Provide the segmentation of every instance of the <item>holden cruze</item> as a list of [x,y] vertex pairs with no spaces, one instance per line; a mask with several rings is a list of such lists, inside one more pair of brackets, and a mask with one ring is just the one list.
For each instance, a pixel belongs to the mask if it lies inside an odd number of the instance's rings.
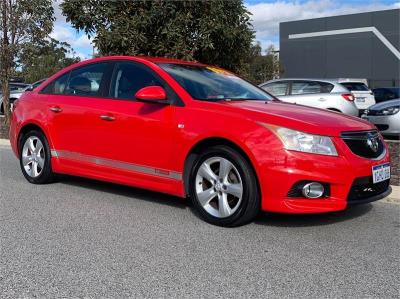
[[26,93],[17,101],[13,114],[10,135],[13,150],[19,159],[23,174],[28,181],[35,184],[49,183],[56,174],[68,174],[133,186],[190,198],[200,217],[213,224],[224,226],[236,226],[249,222],[260,210],[287,213],[319,213],[343,210],[350,205],[369,202],[383,198],[391,192],[389,183],[390,175],[389,153],[381,136],[373,125],[360,119],[334,112],[281,102],[259,88],[223,69],[198,63],[158,58],[130,57],[119,56],[93,59],[76,64],[57,73],[34,90]]

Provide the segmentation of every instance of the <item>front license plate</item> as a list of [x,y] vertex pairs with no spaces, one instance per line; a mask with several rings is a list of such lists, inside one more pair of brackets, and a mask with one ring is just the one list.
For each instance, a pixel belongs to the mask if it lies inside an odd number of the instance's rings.
[[387,164],[377,165],[372,167],[373,181],[374,184],[377,183],[390,179],[390,165],[389,163],[385,163]]

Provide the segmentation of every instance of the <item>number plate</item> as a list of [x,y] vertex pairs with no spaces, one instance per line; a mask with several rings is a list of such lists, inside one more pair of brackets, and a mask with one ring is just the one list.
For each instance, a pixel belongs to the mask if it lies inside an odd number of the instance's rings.
[[356,102],[365,102],[365,97],[356,97]]
[[390,165],[389,163],[385,163],[387,164],[377,165],[372,167],[373,182],[374,184],[377,183],[390,179]]

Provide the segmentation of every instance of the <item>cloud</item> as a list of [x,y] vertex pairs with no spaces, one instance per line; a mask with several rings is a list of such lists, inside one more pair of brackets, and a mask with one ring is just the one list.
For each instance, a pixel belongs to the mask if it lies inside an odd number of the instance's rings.
[[53,38],[59,41],[63,41],[68,43],[74,48],[91,48],[92,46],[91,40],[84,34],[77,32],[77,31],[66,24],[63,25],[59,24],[55,25],[53,31],[50,35]]
[[246,5],[248,10],[252,13],[252,23],[256,32],[256,37],[264,45],[266,41],[277,41],[279,36],[279,23],[281,22],[298,20],[330,16],[356,13],[396,8],[400,8],[400,2],[391,4],[375,3],[366,4],[363,2],[354,3],[326,0],[320,1],[308,1],[304,2],[292,1],[279,1],[266,3],[250,4]]
[[73,28],[70,23],[66,22],[66,18],[62,14],[61,8],[59,6],[62,2],[62,0],[54,0],[53,2],[54,14],[56,19],[55,21],[53,30],[50,36],[55,39],[59,41],[66,42],[71,45],[74,50],[76,55],[82,59],[86,59],[91,57],[92,49],[93,46],[90,38],[82,32],[80,32]]
[[53,5],[54,13],[55,19],[56,17],[55,25],[61,24],[61,25],[66,23],[66,17],[62,15],[62,11],[60,7],[60,4],[64,1],[60,0],[53,0]]

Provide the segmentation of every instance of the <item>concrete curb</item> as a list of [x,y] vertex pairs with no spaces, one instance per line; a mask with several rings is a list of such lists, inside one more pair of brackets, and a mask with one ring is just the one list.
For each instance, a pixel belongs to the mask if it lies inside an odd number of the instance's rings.
[[10,141],[7,139],[0,139],[0,146],[10,146]]
[[391,184],[392,192],[387,198],[383,199],[384,202],[387,202],[396,204],[400,204],[400,186],[396,186],[392,185]]

